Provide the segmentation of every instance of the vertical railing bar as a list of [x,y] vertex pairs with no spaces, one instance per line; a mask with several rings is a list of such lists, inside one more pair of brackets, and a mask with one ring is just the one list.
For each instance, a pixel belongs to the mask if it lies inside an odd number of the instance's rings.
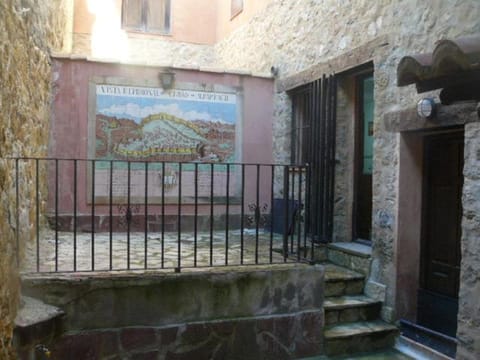
[[127,208],[126,212],[127,228],[127,268],[129,271],[130,267],[130,239],[131,223],[132,217],[131,208],[131,164],[130,160],[127,160]]
[[241,196],[241,204],[240,231],[240,241],[241,245],[240,250],[240,264],[243,265],[244,261],[244,220],[245,210],[244,206],[245,190],[245,164],[241,164]]
[[297,208],[296,210],[295,203],[295,168],[292,168],[291,175],[291,199],[288,200],[292,202],[292,223],[290,229],[290,245],[291,253],[294,253],[294,246],[295,226],[295,215]]
[[59,202],[58,204],[59,186],[59,160],[55,158],[55,272],[59,271],[58,270],[58,208]]
[[74,177],[73,181],[74,181],[73,187],[74,185],[73,194],[73,267],[74,271],[77,271],[77,204],[78,178],[77,180],[78,174],[78,160],[74,159]]
[[96,165],[95,160],[91,160],[92,168],[92,181],[91,202],[91,271],[94,271],[95,267],[94,263],[95,257],[95,169]]
[[284,262],[286,262],[288,257],[288,243],[289,221],[289,200],[288,196],[289,194],[289,169],[287,164],[284,168],[284,220],[283,243],[283,252]]
[[325,237],[326,241],[330,241],[330,235],[329,231],[330,223],[330,216],[329,212],[330,204],[330,192],[331,170],[330,172],[331,164],[331,127],[330,123],[331,107],[331,85],[332,83],[330,77],[326,77],[325,82],[325,116],[324,120],[325,146],[324,166],[325,188],[324,192],[323,201],[324,205],[323,210],[325,217]]
[[194,172],[194,267],[197,267],[197,235],[198,229],[198,163],[195,163]]
[[225,265],[228,265],[228,259],[229,239],[229,212],[230,198],[229,194],[230,180],[230,164],[227,164],[227,169],[226,190],[226,209],[225,230]]
[[112,270],[113,268],[113,164],[114,164],[112,160],[110,160],[109,179],[109,269]]
[[148,269],[148,165],[149,165],[147,161],[145,161],[145,180],[144,187],[145,185],[144,202],[144,269]]
[[308,185],[308,164],[303,168],[304,170],[305,194],[305,203],[303,207],[303,215],[304,223],[303,236],[304,258],[307,258],[307,245],[308,219],[309,215],[308,210]]
[[40,212],[39,205],[40,207],[39,192],[39,158],[35,159],[36,182],[36,237],[36,262],[37,272],[40,272],[40,232],[39,228],[40,226],[39,222],[40,218]]
[[20,237],[19,233],[20,233],[19,215],[20,209],[19,211],[20,206],[19,202],[20,194],[19,196],[20,191],[19,186],[19,160],[17,157],[15,160],[15,213],[16,247],[16,261],[17,269],[20,265]]
[[331,108],[330,121],[331,129],[330,136],[332,143],[330,148],[331,152],[330,161],[330,173],[331,171],[329,194],[330,194],[329,209],[329,218],[330,222],[329,227],[329,234],[332,238],[333,230],[333,222],[334,200],[334,192],[335,170],[335,162],[336,140],[336,106],[337,86],[335,74],[330,76],[331,86]]
[[211,168],[210,175],[211,179],[210,180],[210,250],[210,254],[209,263],[211,267],[213,264],[213,228],[214,206],[214,165],[212,162],[210,168]]
[[165,162],[162,162],[162,186],[161,195],[162,199],[161,206],[162,211],[161,220],[162,223],[161,228],[161,268],[164,268],[164,262],[165,258],[164,254],[165,246],[165,240],[164,242],[165,236]]
[[259,190],[260,184],[260,166],[258,163],[256,166],[256,197],[255,218],[255,264],[258,264],[259,250],[259,224],[261,216],[260,207],[259,194],[260,188]]
[[302,200],[302,179],[303,169],[302,167],[298,167],[298,200],[297,221],[297,230],[298,228],[297,235],[297,261],[300,261],[301,243],[301,227],[302,211],[303,207]]
[[270,234],[269,255],[269,263],[271,264],[273,261],[273,240],[274,218],[274,189],[275,169],[275,165],[271,165],[271,187],[270,192],[271,190],[270,207]]
[[[311,167],[309,164],[307,167],[307,184],[308,182],[307,188],[309,207],[308,206],[309,212],[307,219],[308,217],[308,223],[309,221],[308,227],[310,227],[312,220],[312,216],[311,211],[312,209],[310,205],[311,201],[311,189],[312,185],[311,174]],[[314,257],[314,243],[315,241],[314,234],[310,233],[310,243],[311,248],[310,250],[311,260],[313,263]]]
[[177,265],[176,272],[180,272],[181,268],[181,217],[182,211],[181,213],[182,203],[182,164],[183,163],[179,162],[178,183],[179,181],[178,192],[178,213],[177,222],[178,226],[177,231],[177,241],[178,239],[177,246],[178,255],[177,261]]
[[326,180],[327,148],[326,120],[327,110],[327,80],[325,75],[323,75],[322,80],[321,108],[321,131],[322,131],[320,139],[321,149],[321,159],[320,157],[321,164],[320,166],[321,172],[319,180],[320,180],[320,190],[321,222],[322,226],[321,233],[323,243],[328,241],[326,228],[328,215],[325,210],[326,210],[326,203],[325,198],[327,185]]
[[[314,124],[314,130],[312,134],[313,137],[312,142],[312,159],[311,163],[312,167],[312,184],[317,184],[319,181],[319,163],[318,158],[321,151],[321,145],[320,147],[320,151],[317,149],[313,149],[313,144],[318,144],[320,140],[320,110],[321,102],[319,102],[321,79],[315,81],[313,88],[313,91],[311,99],[313,105],[312,112],[312,120]],[[311,214],[314,219],[310,224],[314,227],[312,234],[315,239],[319,234],[320,222],[318,218],[319,212],[318,186],[314,186],[311,190],[312,202],[311,200],[312,207]]]

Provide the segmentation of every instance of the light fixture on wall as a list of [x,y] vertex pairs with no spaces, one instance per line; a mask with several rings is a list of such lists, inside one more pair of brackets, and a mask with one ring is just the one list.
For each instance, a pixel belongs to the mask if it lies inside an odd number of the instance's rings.
[[163,89],[169,89],[173,88],[175,80],[175,73],[169,70],[164,70],[159,73],[159,78],[161,85]]
[[428,119],[430,119],[434,117],[436,108],[436,104],[433,98],[421,98],[417,103],[417,113],[420,117]]

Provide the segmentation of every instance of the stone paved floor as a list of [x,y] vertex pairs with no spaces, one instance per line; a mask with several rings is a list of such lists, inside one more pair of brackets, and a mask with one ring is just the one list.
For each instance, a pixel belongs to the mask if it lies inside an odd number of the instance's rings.
[[[228,265],[241,265],[241,248],[240,231],[229,231],[229,238],[227,247],[225,231],[214,232],[212,239],[212,256],[210,252],[210,233],[197,233],[197,252],[196,267],[226,265],[226,259],[228,255]],[[160,233],[148,233],[146,256],[148,269],[173,268],[178,267],[178,233],[165,233],[163,240]],[[256,232],[248,229],[244,233],[243,264],[256,264],[256,254],[258,254],[258,264],[265,264],[270,262],[270,233],[259,232],[258,241],[258,251],[256,251]],[[61,272],[74,271],[74,238],[73,233],[60,232],[58,236],[58,258],[57,271]],[[55,232],[46,230],[40,237],[39,271],[44,272],[55,272]],[[94,255],[93,263],[95,271],[101,271],[110,270],[110,233],[95,233],[94,240]],[[76,254],[76,271],[92,271],[92,235],[88,233],[77,233],[76,238],[77,247]],[[128,242],[126,233],[112,233],[112,255],[111,266],[112,270],[128,270]],[[145,233],[130,233],[130,270],[145,269]],[[181,251],[180,267],[195,267],[195,241],[193,233],[182,233],[180,245]],[[28,245],[22,267],[22,272],[36,272],[37,259],[36,252],[36,242]],[[281,235],[274,234],[272,244],[273,250],[271,254],[273,263],[283,263],[284,259],[281,253],[283,240]],[[287,260],[294,261],[295,257]]]

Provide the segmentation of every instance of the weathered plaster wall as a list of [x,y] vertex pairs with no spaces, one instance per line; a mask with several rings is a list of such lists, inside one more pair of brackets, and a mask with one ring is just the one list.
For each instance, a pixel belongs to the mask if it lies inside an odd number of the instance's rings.
[[[67,21],[63,15],[67,10],[68,1],[58,0],[40,3],[32,0],[6,0],[0,2],[0,156],[0,326],[0,358],[8,360],[11,356],[11,339],[14,319],[19,299],[18,278],[15,262],[16,243],[15,214],[14,162],[4,159],[9,156],[36,156],[46,154],[50,106],[50,81],[51,77],[49,51],[51,47],[62,49],[64,29]],[[34,211],[29,202],[33,199],[34,183],[32,181],[34,169],[25,169],[26,177],[22,185],[23,190],[20,197],[20,216],[24,219],[33,219]],[[20,240],[25,241],[30,233],[27,226],[20,234]]]
[[[151,66],[140,66],[122,65],[65,58],[56,58],[54,62],[54,83],[55,87],[54,108],[51,124],[49,151],[51,157],[84,159],[93,157],[95,153],[94,133],[89,135],[89,121],[95,124],[94,83],[133,86],[161,87],[158,75],[162,68]],[[245,74],[232,74],[221,72],[180,69],[172,69],[175,73],[175,84],[180,88],[182,84],[210,88],[220,87],[224,91],[235,93],[238,100],[238,114],[236,135],[238,159],[246,163],[272,164],[272,130],[273,108],[272,94],[274,90],[273,79],[264,77],[257,77]],[[71,214],[73,199],[73,166],[60,172],[60,189],[69,189],[60,193],[60,214]],[[90,214],[91,208],[86,186],[82,185],[88,183],[85,168],[79,163],[78,214]],[[255,174],[252,168],[246,168],[245,202],[249,204],[255,202]],[[266,190],[261,192],[260,203],[270,203],[270,181],[268,176],[270,169],[262,168],[262,175],[260,179],[260,188]],[[193,206],[184,205],[182,215],[193,214],[194,210]],[[108,215],[108,207],[97,207],[96,214]],[[174,215],[178,211],[176,206],[167,207],[166,215]],[[209,208],[205,206],[200,208],[200,212],[209,213]],[[51,205],[55,197],[50,194]],[[223,204],[219,211],[224,212]],[[64,162],[65,168],[70,165]],[[50,180],[54,179],[53,172]]]
[[[386,284],[386,305],[383,316],[387,319],[394,319],[395,286],[394,247],[396,239],[396,217],[398,205],[397,191],[399,135],[386,131],[382,120],[384,113],[412,106],[419,97],[413,87],[396,88],[396,66],[402,56],[431,50],[436,40],[443,38],[453,38],[480,32],[478,18],[480,3],[474,0],[424,2],[416,0],[398,1],[354,1],[340,2],[332,0],[317,2],[306,0],[276,0],[269,4],[264,11],[257,14],[250,22],[234,31],[231,36],[215,46],[220,66],[265,72],[273,66],[278,69],[279,85],[285,79],[290,88],[313,79],[315,66],[327,73],[342,71],[360,64],[355,59],[365,62],[373,60],[375,68],[375,143],[373,187],[373,259],[371,276],[372,284]],[[275,138],[275,159],[281,158],[289,152],[288,130],[289,115],[275,117],[274,134],[286,136]],[[277,97],[275,114],[287,114],[288,105],[282,91]]]

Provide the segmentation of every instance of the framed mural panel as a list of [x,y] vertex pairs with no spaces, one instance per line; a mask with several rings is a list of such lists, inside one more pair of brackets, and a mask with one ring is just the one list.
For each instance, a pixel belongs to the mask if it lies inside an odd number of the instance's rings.
[[[111,195],[113,203],[123,203],[129,196],[131,203],[144,203],[147,196],[149,203],[178,203],[181,182],[182,203],[192,201],[196,193],[200,200],[214,197],[216,202],[221,202],[227,194],[234,197],[237,192],[236,178],[240,168],[232,164],[240,160],[239,135],[240,110],[241,106],[238,89],[215,85],[177,84],[176,88],[167,90],[153,86],[123,85],[121,80],[99,79],[90,84],[89,95],[90,106],[89,123],[89,158],[95,159],[93,177],[91,165],[88,176],[88,201],[91,202],[92,181],[95,182],[95,203],[102,204],[108,203]],[[212,179],[215,185],[212,192],[211,183]]]

